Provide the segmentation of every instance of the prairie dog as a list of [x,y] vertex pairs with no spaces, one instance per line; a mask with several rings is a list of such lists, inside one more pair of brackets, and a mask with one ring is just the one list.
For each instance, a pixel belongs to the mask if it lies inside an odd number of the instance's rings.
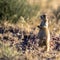
[[46,44],[47,51],[51,50],[50,49],[50,34],[48,26],[48,20],[46,16],[47,15],[42,15],[41,17],[40,15],[41,21],[41,22],[40,26],[38,26],[40,30],[38,36],[40,40],[39,43],[41,46],[43,42],[44,43]]

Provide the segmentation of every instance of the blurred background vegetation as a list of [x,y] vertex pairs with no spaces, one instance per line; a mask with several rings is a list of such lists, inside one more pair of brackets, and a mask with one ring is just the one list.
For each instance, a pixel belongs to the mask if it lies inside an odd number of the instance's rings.
[[29,19],[37,14],[37,12],[40,8],[38,7],[41,7],[36,4],[31,5],[26,1],[28,0],[0,0],[0,20],[9,20],[15,23],[19,20],[20,16],[24,17],[25,19],[29,18]]
[[[60,18],[60,5],[59,1],[55,0],[0,0],[0,21],[5,20],[9,20],[10,22],[14,22],[15,23],[19,20],[20,20],[21,15],[25,20],[30,19],[35,16],[36,17],[38,15],[40,15],[40,12],[42,13],[43,12],[48,12],[52,11],[52,13],[49,13],[55,15],[53,17],[58,21]],[[38,13],[39,13],[39,14],[38,14]]]

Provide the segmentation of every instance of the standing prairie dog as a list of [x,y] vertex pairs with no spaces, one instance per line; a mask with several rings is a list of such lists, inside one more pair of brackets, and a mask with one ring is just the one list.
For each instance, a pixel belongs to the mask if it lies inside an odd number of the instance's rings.
[[40,15],[41,21],[41,22],[40,26],[38,26],[40,30],[38,36],[40,40],[39,43],[39,44],[43,45],[41,44],[45,42],[47,50],[48,52],[50,49],[50,34],[48,26],[48,20],[46,16],[47,15],[42,15],[41,17]]

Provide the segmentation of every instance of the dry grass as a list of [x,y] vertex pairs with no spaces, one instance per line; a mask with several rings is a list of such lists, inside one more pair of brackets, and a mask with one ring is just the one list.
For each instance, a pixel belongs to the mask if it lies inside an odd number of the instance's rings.
[[[50,59],[51,60],[52,59],[52,60],[60,60],[60,51],[54,51],[53,49],[52,51],[48,52],[45,51],[45,47],[38,47],[38,50],[37,50],[34,48],[34,50],[28,50],[27,48],[24,54],[23,51],[21,49],[19,51],[17,51],[15,44],[20,43],[21,40],[19,42],[17,37],[12,37],[12,34],[10,32],[7,33],[2,35],[2,34],[0,34],[1,39],[3,36],[8,36],[14,39],[14,43],[12,47],[9,47],[11,45],[11,42],[8,40],[8,41],[0,41],[0,45],[1,47],[0,47],[0,58],[4,58],[5,59],[8,60],[8,59],[12,59],[12,60],[19,60],[19,59],[22,60],[23,59],[23,60],[47,60]],[[11,24],[7,22],[7,25],[4,25],[5,23],[3,24],[5,27],[9,27],[9,26],[12,26],[14,29],[15,27],[18,28],[19,27],[20,30],[21,28],[24,29],[24,31],[29,34],[30,31],[32,31],[34,35],[35,34],[35,35],[38,34],[39,29],[37,27],[39,25],[39,22],[38,22],[39,20],[37,20],[37,23],[36,23],[36,20],[34,21],[34,19],[33,19],[33,24],[29,23],[26,22],[26,21],[23,23],[23,27],[21,27],[22,23],[19,22],[19,23],[14,25],[14,24]],[[51,31],[51,33],[54,32],[53,34],[55,33],[56,34],[56,33],[59,34],[59,33],[57,33],[58,31],[57,32],[53,30],[53,28],[57,28],[58,29],[58,27],[56,27],[56,24],[53,24],[55,21],[51,22],[51,24],[49,26],[50,29],[52,29],[52,30],[50,30]],[[31,24],[31,27],[27,27],[30,26],[30,24]],[[35,30],[32,29],[35,28]],[[29,29],[31,29],[29,32]],[[36,24],[34,24],[35,22]],[[52,24],[53,24],[53,25]],[[17,27],[16,26],[17,26]],[[28,32],[27,31],[28,31]],[[32,47],[31,48],[32,48]]]

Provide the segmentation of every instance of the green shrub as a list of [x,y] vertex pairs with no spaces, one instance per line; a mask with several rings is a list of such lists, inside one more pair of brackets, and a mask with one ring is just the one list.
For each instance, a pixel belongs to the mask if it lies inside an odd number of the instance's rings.
[[31,5],[26,1],[28,0],[0,0],[0,17],[1,15],[0,20],[2,19],[2,20],[6,19],[4,20],[9,20],[13,22],[17,22],[19,20],[20,16],[23,16],[26,20],[26,18],[30,18],[36,15],[40,8],[38,5],[33,5],[35,4]]

